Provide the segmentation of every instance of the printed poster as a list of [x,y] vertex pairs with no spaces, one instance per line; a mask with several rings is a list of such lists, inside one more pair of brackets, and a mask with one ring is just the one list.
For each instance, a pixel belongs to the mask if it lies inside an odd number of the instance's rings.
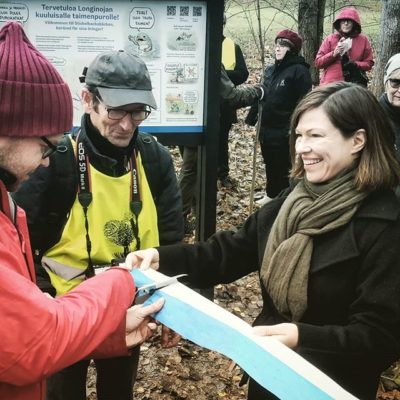
[[74,104],[74,125],[78,126],[83,112],[80,102],[80,95],[83,85],[78,81],[84,68],[101,52],[121,49],[141,57],[146,63],[152,79],[153,93],[156,99],[158,107],[142,125],[143,130],[154,133],[202,132],[204,123],[203,118],[206,24],[207,7],[205,1],[100,1],[33,1],[26,2],[0,1],[0,27],[10,20],[20,21],[33,44],[50,60],[70,86]]

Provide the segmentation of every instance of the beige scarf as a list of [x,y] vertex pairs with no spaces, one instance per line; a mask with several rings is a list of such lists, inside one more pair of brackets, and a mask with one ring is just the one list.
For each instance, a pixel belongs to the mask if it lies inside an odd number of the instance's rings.
[[284,202],[272,227],[268,240],[260,272],[262,280],[278,311],[290,320],[299,322],[307,307],[307,300],[308,278],[313,248],[313,237],[332,231],[348,223],[351,219],[367,194],[356,190],[354,183],[354,170],[347,172],[330,182],[322,185],[312,184],[305,179],[300,182]]

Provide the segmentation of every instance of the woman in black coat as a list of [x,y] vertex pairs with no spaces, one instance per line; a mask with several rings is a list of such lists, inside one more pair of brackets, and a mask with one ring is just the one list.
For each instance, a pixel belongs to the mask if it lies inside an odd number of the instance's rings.
[[[254,271],[259,271],[264,305],[254,323],[256,334],[274,336],[319,368],[356,397],[365,400],[375,399],[380,373],[400,356],[400,247],[395,244],[400,242],[400,206],[392,189],[400,182],[400,170],[394,152],[394,136],[384,112],[373,95],[362,86],[341,82],[317,88],[301,101],[294,112],[290,133],[290,143],[293,167],[290,175],[298,184],[285,196],[274,199],[251,216],[238,232],[221,231],[215,234],[205,243],[173,245],[131,253],[126,260],[129,265],[155,268],[166,274],[188,273],[190,281],[198,287],[231,282]],[[277,399],[274,395],[250,379],[248,394],[248,400]]]
[[[266,195],[256,203],[262,205],[279,194],[284,189],[288,187],[289,183],[290,156],[289,151],[289,132],[290,118],[298,102],[305,94],[311,90],[312,83],[309,66],[299,54],[302,46],[302,39],[297,33],[286,29],[279,32],[275,39],[275,63],[267,67],[263,76],[263,86],[265,94],[261,103],[262,107],[261,122],[259,138],[262,155],[265,164],[266,178]],[[252,106],[246,119],[246,123],[254,126],[258,118],[258,104]]]

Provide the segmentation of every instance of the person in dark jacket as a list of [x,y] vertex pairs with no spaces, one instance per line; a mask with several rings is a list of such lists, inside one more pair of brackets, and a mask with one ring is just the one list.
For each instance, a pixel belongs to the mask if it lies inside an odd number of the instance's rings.
[[392,123],[396,134],[396,152],[398,160],[400,161],[400,53],[397,53],[390,58],[385,67],[384,82],[385,91],[379,99],[379,101],[385,110]]
[[[218,154],[218,168],[217,173],[218,179],[222,187],[229,189],[233,187],[233,182],[229,175],[229,133],[233,123],[237,123],[237,107],[223,100],[220,107],[219,149]],[[230,38],[223,35],[222,40],[222,63],[228,77],[233,84],[237,86],[243,83],[247,80],[249,74],[243,54],[239,45]],[[224,28],[226,24],[226,16],[224,13]]]
[[[82,78],[86,85],[82,92],[82,100],[85,112],[78,133],[64,138],[64,145],[52,156],[49,168],[37,170],[13,197],[27,213],[36,265],[42,278],[39,287],[53,295],[61,296],[81,284],[84,280],[93,276],[97,266],[116,264],[132,250],[180,242],[183,238],[183,222],[180,192],[171,157],[167,150],[150,136],[138,132],[139,126],[156,107],[150,78],[146,65],[140,58],[122,51],[112,51],[99,54],[92,62]],[[97,375],[97,399],[129,400],[133,398],[132,388],[138,367],[139,347],[135,347],[129,356],[95,360]],[[48,380],[47,400],[86,400],[86,377],[90,359],[85,359],[56,374]],[[149,160],[151,146],[156,155]],[[56,227],[51,229],[51,238],[47,233],[55,221]],[[168,328],[164,329],[165,337],[169,337]],[[62,179],[62,184],[57,184]]]
[[[262,205],[279,194],[289,183],[288,177],[290,165],[288,134],[291,115],[298,102],[312,87],[312,83],[309,66],[299,54],[302,46],[302,38],[295,32],[288,30],[282,30],[275,37],[275,64],[267,67],[263,76],[263,84],[265,88],[265,94],[262,104],[261,124],[259,138],[266,174],[266,195],[257,200],[257,204]],[[246,119],[246,123],[254,126],[258,118],[258,108],[253,105]]]
[[[183,213],[185,224],[185,233],[192,233],[194,226],[189,221],[188,217],[195,203],[195,196],[197,181],[197,147],[189,146],[183,146],[181,152],[183,161],[179,178],[179,183],[182,195]],[[264,92],[262,85],[243,85],[236,87],[229,78],[227,72],[221,63],[220,90],[220,102],[230,108],[235,109],[251,105],[259,100],[263,98]]]
[[[344,81],[317,88],[306,95],[294,112],[290,130],[290,144],[293,167],[291,176],[297,183],[288,193],[273,200],[253,214],[238,231],[220,231],[203,243],[169,246],[132,253],[127,258],[127,265],[145,268],[152,267],[165,274],[188,273],[189,281],[199,286],[231,282],[254,271],[259,271],[264,306],[255,321],[255,333],[275,337],[316,366],[359,399],[375,400],[380,373],[400,356],[400,305],[399,301],[400,281],[400,248],[392,245],[400,240],[400,206],[392,189],[400,182],[400,168],[394,153],[394,134],[386,117],[376,98],[367,89]],[[248,394],[248,400],[277,399],[277,397],[250,379]]]

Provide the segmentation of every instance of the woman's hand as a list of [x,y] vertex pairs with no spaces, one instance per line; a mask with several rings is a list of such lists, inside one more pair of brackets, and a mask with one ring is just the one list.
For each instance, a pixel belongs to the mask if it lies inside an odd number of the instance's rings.
[[259,326],[253,327],[253,333],[257,335],[264,336],[274,337],[275,338],[290,348],[295,348],[298,344],[298,338],[299,334],[297,325],[292,323],[281,323],[281,324],[265,326]]
[[154,248],[148,248],[150,249],[136,251],[128,254],[128,255],[125,261],[125,265],[129,268],[139,268],[145,270],[151,268],[157,270],[159,267],[159,255],[158,251]]
[[335,57],[343,52],[344,48],[344,42],[345,38],[343,36],[338,42],[334,50],[333,55]]

